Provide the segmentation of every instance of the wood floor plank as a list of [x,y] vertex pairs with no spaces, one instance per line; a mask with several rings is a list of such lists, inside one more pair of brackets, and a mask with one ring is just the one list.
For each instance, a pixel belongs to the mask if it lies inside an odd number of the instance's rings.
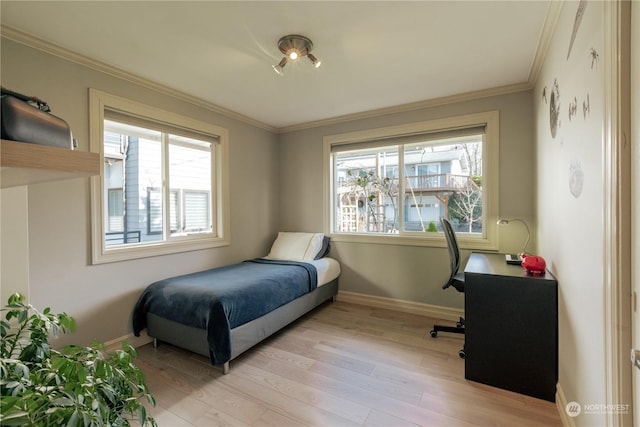
[[[249,363],[254,363],[280,375],[290,378],[294,378],[317,389],[323,390],[342,399],[354,401],[384,411],[389,414],[409,414],[408,417],[416,422],[423,422],[430,421],[429,425],[451,425],[456,420],[440,416],[439,411],[432,411],[421,407],[416,401],[414,392],[411,399],[407,399],[402,390],[393,390],[384,384],[378,384],[377,387],[368,382],[357,379],[351,371],[341,371],[325,364],[326,372],[319,368],[307,370],[297,370],[290,366],[286,366],[279,360],[260,360],[258,355],[252,354],[249,358]],[[470,425],[468,424],[458,423],[458,425]]]
[[315,343],[309,340],[305,340],[292,335],[287,335],[281,339],[272,342],[271,345],[277,348],[284,349],[300,354],[317,361],[321,361],[330,365],[354,371],[365,375],[369,373],[375,368],[374,364],[366,362],[362,362],[352,357],[344,356],[327,351],[315,348]]
[[408,422],[402,419],[384,412],[376,409],[372,409],[370,416],[366,419],[365,426],[374,427],[387,427],[391,426],[396,427],[419,427],[419,425],[414,423]]
[[209,409],[208,405],[200,401],[192,396],[174,388],[169,385],[158,376],[154,375],[147,375],[147,383],[153,394],[158,404],[172,413],[188,422],[193,424],[196,420],[205,414]]
[[296,400],[319,408],[361,425],[368,416],[370,409],[368,405],[359,404],[345,399],[341,399],[321,389],[311,386],[299,381],[299,377],[289,379],[282,375],[274,374],[266,369],[259,368],[254,365],[247,364],[242,370],[242,375],[256,383],[262,384],[266,387],[270,388],[273,392],[284,395]]
[[251,427],[252,425],[256,425],[256,423],[248,424],[243,422],[224,413],[214,409],[212,409],[196,420],[193,424],[193,426],[202,427]]
[[271,410],[270,411],[265,412],[261,418],[257,422],[252,425],[255,427],[301,427],[300,421],[286,416]]
[[469,381],[464,378],[464,361],[457,356],[464,341],[464,336],[444,334],[432,339],[427,332],[437,320],[418,315],[339,302],[325,304],[232,361],[230,374],[224,376],[219,368],[211,366],[207,358],[163,343],[157,349],[148,344],[138,349],[138,364],[146,375],[148,384],[159,405],[148,410],[161,427],[204,426],[300,427],[379,426],[392,427],[449,426],[460,427],[483,426],[562,426],[554,403]]
[[285,416],[288,416],[299,421],[298,425],[319,426],[353,426],[362,425],[338,416],[331,412],[326,411],[284,394],[275,392],[273,387],[269,385],[265,385],[263,381],[255,382],[255,377],[245,375],[241,367],[236,367],[233,372],[233,378],[227,375],[219,379],[220,381],[241,392],[251,396],[267,405],[274,411]]
[[[162,378],[167,385],[186,395],[194,398],[208,406],[211,409],[204,414],[202,418],[210,418],[214,415],[221,420],[235,419],[239,423],[254,424],[269,409],[260,405],[244,395],[239,395],[217,383],[216,378],[221,375],[216,368],[209,366],[208,368],[215,376],[206,375],[201,377],[187,374],[178,369],[170,369],[171,365],[161,365],[161,368],[147,366],[145,371],[152,374],[155,379]],[[181,364],[182,369],[189,364]]]

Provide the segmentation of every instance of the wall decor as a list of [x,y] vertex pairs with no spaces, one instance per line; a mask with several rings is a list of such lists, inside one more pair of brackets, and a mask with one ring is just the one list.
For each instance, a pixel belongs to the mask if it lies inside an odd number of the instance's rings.
[[559,117],[560,111],[560,101],[559,88],[557,78],[554,81],[552,89],[550,95],[550,128],[552,137],[555,138],[557,133],[558,128],[560,125]]
[[587,0],[581,0],[578,6],[574,22],[572,34],[568,50],[567,56],[567,60],[568,60],[579,28],[587,5]]
[[575,159],[570,162],[569,169],[569,188],[572,195],[577,199],[581,194],[583,189],[584,179],[584,173],[580,160]]
[[585,99],[583,102],[583,114],[585,119],[586,119],[590,112],[590,103],[589,94],[587,93],[586,101]]
[[589,54],[591,59],[591,68],[592,70],[599,60],[599,55],[596,50],[592,47]]
[[575,115],[576,115],[577,111],[577,100],[575,96],[574,98],[569,104],[569,112],[568,117],[570,122]]

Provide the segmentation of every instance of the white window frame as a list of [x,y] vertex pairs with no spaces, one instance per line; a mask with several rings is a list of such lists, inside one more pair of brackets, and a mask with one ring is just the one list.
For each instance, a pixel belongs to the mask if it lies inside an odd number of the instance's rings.
[[333,213],[335,204],[334,174],[332,158],[332,146],[354,144],[377,140],[469,128],[480,126],[485,126],[483,145],[483,230],[482,234],[460,232],[456,233],[458,242],[462,249],[485,250],[498,250],[497,223],[499,208],[499,111],[489,111],[485,112],[406,124],[325,136],[323,140],[323,199],[324,231],[333,241],[340,242],[440,247],[446,246],[446,242],[441,233],[411,233],[385,234],[336,232]]
[[[91,178],[92,261],[93,264],[98,264],[156,256],[230,245],[230,234],[228,130],[218,126],[166,111],[90,88],[89,97],[90,152],[100,153],[100,175]],[[213,233],[197,233],[180,236],[169,236],[164,241],[127,245],[114,245],[106,246],[105,240],[103,196],[104,180],[104,160],[103,143],[105,110],[111,110],[134,117],[167,124],[178,128],[182,128],[217,137],[218,142],[212,146],[212,204],[215,224]]]

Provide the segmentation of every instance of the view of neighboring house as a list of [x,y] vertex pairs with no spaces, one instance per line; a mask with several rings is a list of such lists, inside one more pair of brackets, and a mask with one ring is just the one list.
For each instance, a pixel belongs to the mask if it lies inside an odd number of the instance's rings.
[[338,183],[336,198],[336,228],[343,232],[397,233],[401,229],[409,232],[436,231],[441,217],[449,218],[458,230],[477,233],[481,233],[482,201],[482,135],[477,135],[466,141],[434,141],[396,146],[375,147],[335,153],[336,175]]

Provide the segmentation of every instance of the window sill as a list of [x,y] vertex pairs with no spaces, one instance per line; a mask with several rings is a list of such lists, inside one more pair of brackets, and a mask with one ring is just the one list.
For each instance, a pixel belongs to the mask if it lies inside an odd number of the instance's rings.
[[[401,246],[432,247],[445,248],[447,245],[443,232],[424,233],[431,236],[420,237],[408,235],[386,235],[382,234],[376,235],[333,233],[328,234],[332,242],[341,243],[370,244],[377,244]],[[468,236],[463,233],[457,233],[456,235],[459,247],[464,250],[497,251],[498,247],[495,239],[493,240],[481,237],[474,237]]]
[[111,246],[100,251],[95,251],[91,263],[95,265],[157,256],[175,254],[179,253],[220,247],[229,246],[230,242],[228,238],[210,237],[168,242],[163,242],[134,245],[120,246]]

